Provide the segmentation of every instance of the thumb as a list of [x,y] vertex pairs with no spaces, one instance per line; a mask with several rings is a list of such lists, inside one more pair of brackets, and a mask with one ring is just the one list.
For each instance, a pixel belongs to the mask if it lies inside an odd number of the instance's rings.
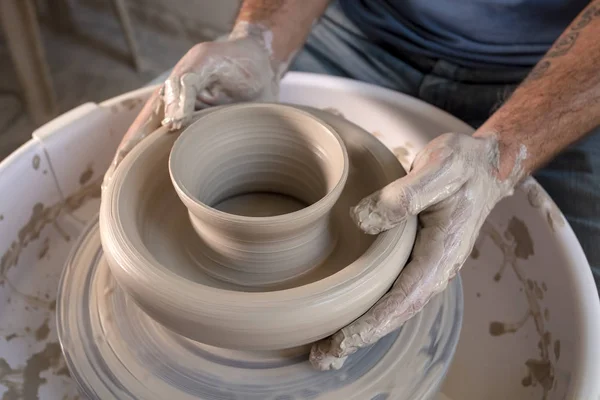
[[445,168],[436,162],[432,162],[410,172],[405,176],[389,184],[382,189],[366,197],[350,210],[351,219],[367,234],[376,234],[393,228],[403,222],[411,215],[416,215],[425,209],[443,200],[457,191],[462,186],[466,179],[451,168]]

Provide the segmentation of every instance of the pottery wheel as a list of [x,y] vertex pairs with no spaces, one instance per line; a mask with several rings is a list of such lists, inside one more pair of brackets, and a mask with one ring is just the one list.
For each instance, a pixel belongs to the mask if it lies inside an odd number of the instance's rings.
[[249,353],[215,348],[192,341],[169,331],[142,312],[114,281],[102,252],[98,224],[95,220],[79,239],[63,273],[57,303],[58,333],[69,368],[84,395],[91,399],[254,399],[258,400],[325,399],[429,399],[437,392],[458,339],[462,317],[462,292],[459,278],[453,280],[446,291],[432,299],[422,312],[405,324],[401,329],[368,348],[359,351],[349,358],[344,367],[337,371],[320,372],[313,369],[307,361],[307,349]]

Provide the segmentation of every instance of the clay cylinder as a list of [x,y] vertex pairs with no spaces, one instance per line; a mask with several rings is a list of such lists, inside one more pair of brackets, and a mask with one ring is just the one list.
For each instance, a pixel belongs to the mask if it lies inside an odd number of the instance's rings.
[[173,146],[169,161],[171,178],[178,195],[188,209],[193,227],[202,240],[205,255],[217,263],[219,268],[207,270],[213,277],[241,285],[259,287],[280,283],[299,276],[317,266],[325,260],[335,246],[337,235],[335,228],[330,222],[330,213],[342,192],[348,176],[348,156],[342,140],[332,128],[310,114],[288,106],[276,104],[242,104],[228,107],[201,118],[184,131]]

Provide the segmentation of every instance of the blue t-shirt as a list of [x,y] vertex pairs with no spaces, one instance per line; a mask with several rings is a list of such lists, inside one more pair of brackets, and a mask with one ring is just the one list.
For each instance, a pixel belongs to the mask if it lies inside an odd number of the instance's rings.
[[392,52],[405,52],[445,60],[466,66],[533,66],[576,16],[591,0],[339,0],[344,13],[367,37],[385,47]]

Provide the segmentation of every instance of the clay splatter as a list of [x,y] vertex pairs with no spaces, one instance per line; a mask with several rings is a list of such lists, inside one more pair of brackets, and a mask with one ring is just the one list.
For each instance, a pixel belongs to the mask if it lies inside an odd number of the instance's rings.
[[46,319],[42,324],[35,332],[35,337],[37,341],[41,341],[46,340],[48,336],[50,331],[48,323],[48,319]]
[[529,203],[532,207],[537,208],[541,207],[544,203],[544,194],[540,186],[532,182],[527,182],[526,186],[527,190],[527,195]]
[[17,337],[19,336],[15,333],[12,334],[8,335],[5,338],[6,341],[8,342]]
[[67,377],[71,377],[70,372],[67,366],[65,366],[56,371],[56,375],[62,375]]
[[38,170],[38,169],[40,165],[40,156],[36,154],[33,158],[32,161],[32,165],[34,169],[34,170]]
[[48,304],[50,305],[48,306],[50,311],[54,311],[56,308],[56,300],[54,300]]
[[61,202],[48,207],[41,203],[38,203],[33,207],[31,216],[27,223],[19,230],[15,239],[4,253],[0,259],[0,280],[4,280],[9,269],[18,264],[19,257],[22,251],[31,243],[39,239],[40,233],[48,224],[52,224],[67,241],[71,239],[60,227],[55,221],[63,210],[70,212],[79,208],[88,198],[96,198],[100,196],[100,186],[101,180],[97,180],[84,186],[78,191]]
[[523,318],[515,323],[507,323],[495,321],[490,323],[489,332],[491,336],[500,336],[509,333],[514,333],[518,331],[521,327],[525,325],[531,314],[528,311]]
[[88,165],[88,166],[84,172],[80,175],[79,180],[80,185],[84,185],[90,181],[92,177],[94,172],[91,165]]
[[543,389],[544,392],[543,399],[547,399],[547,395],[554,383],[553,366],[549,361],[529,359],[524,363],[528,369],[528,375],[522,380],[523,386],[530,386],[539,383]]
[[561,344],[560,340],[556,340],[554,343],[554,351],[555,359],[558,361],[560,357],[561,348]]
[[48,343],[44,350],[31,356],[28,360],[26,365],[23,369],[23,378],[22,394],[24,399],[33,399],[38,398],[38,391],[41,384],[46,383],[46,379],[40,376],[41,372],[47,370],[53,366],[56,366],[60,360],[62,355],[60,345],[57,343]]
[[535,386],[539,385],[542,389],[542,400],[546,400],[550,391],[554,384],[554,368],[550,358],[551,335],[545,326],[545,321],[539,301],[543,296],[543,291],[536,282],[526,278],[517,260],[526,259],[534,254],[533,241],[525,224],[514,216],[510,221],[507,229],[503,235],[488,222],[484,223],[476,245],[480,248],[482,241],[489,238],[496,247],[500,249],[503,255],[503,260],[499,274],[495,275],[494,280],[500,280],[505,269],[509,267],[521,283],[528,305],[527,313],[523,318],[515,323],[504,323],[495,321],[490,324],[490,333],[494,336],[518,331],[531,317],[534,323],[536,332],[539,338],[538,345],[539,359],[529,359],[524,362],[529,374],[521,382],[523,386]]
[[4,220],[4,217],[1,213],[0,216],[0,221]]
[[516,245],[514,251],[515,256],[521,259],[527,259],[534,254],[533,241],[530,235],[527,227],[523,221],[515,217],[512,217],[509,223],[508,228],[504,236],[508,238],[512,237]]
[[545,208],[546,219],[552,231],[556,232],[559,228],[564,227],[566,223],[564,217],[556,205],[543,191],[539,185],[532,180],[527,180],[522,184],[527,193],[527,197],[530,205],[535,208]]
[[0,358],[0,383],[8,389],[4,394],[2,400],[16,400],[20,398],[19,383],[12,381],[18,379],[20,374],[20,370],[11,368],[5,359]]
[[46,256],[49,250],[49,238],[46,238],[43,243],[42,248],[39,250],[38,255],[38,259],[40,259],[40,260]]
[[38,399],[38,393],[40,385],[46,383],[46,379],[41,377],[41,373],[51,368],[56,368],[62,360],[60,345],[57,343],[48,343],[45,348],[41,351],[32,355],[27,361],[25,366],[21,368],[11,368],[5,359],[0,358],[0,384],[4,385],[8,390],[4,393],[2,400],[17,399]]
[[547,212],[546,217],[547,215],[547,220],[553,232],[556,232],[560,228],[565,226],[566,222],[563,216],[556,205],[553,202],[551,208]]

